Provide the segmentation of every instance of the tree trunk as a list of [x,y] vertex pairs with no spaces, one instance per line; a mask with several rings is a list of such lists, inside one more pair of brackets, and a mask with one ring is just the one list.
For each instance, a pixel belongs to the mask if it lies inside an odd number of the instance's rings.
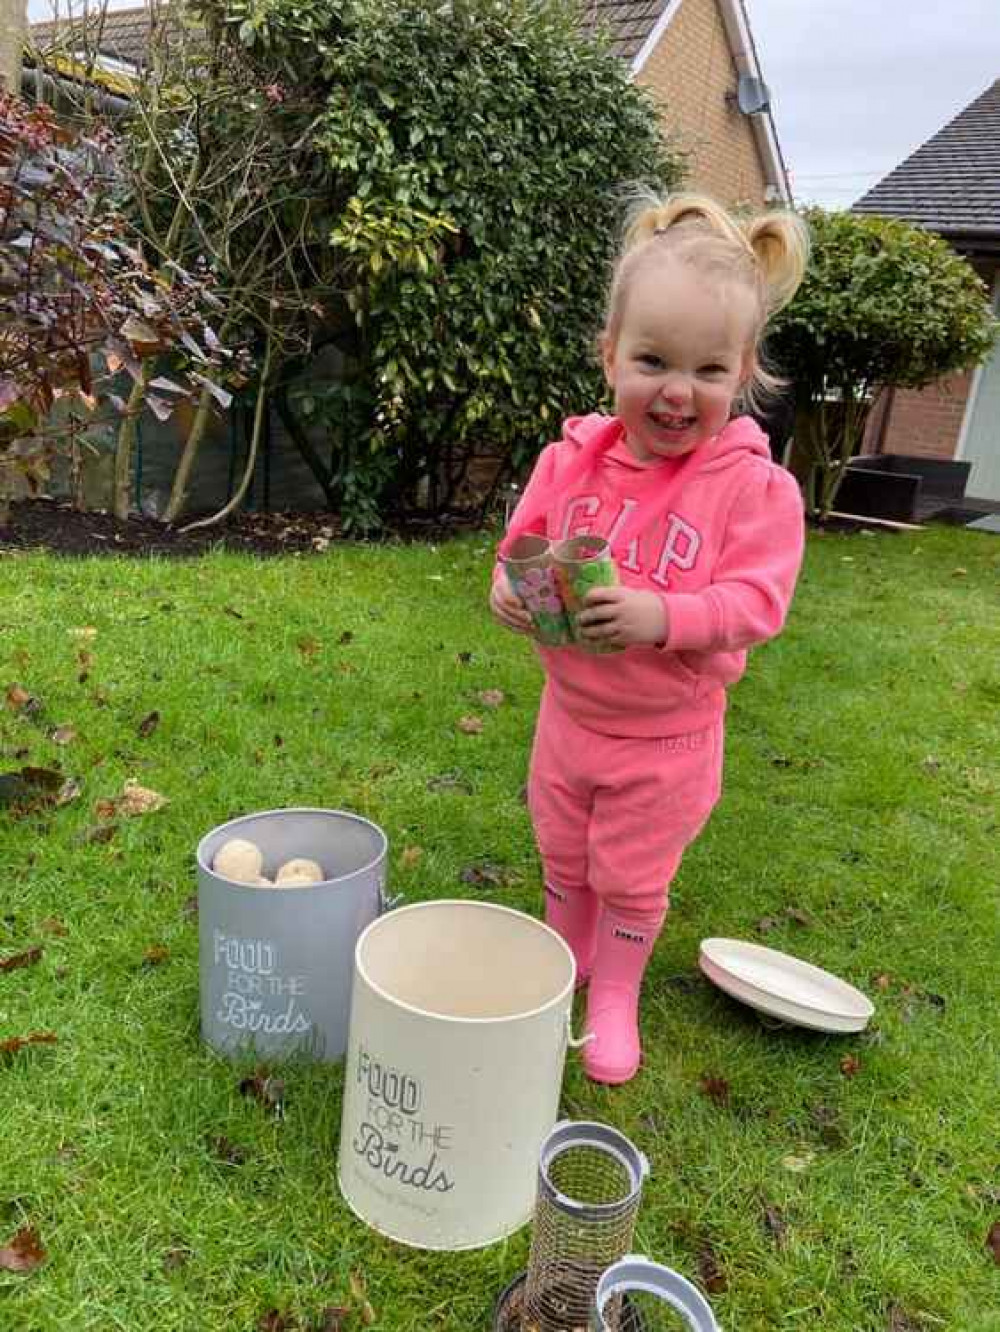
[[833,508],[850,459],[856,455],[861,445],[871,405],[868,394],[864,392],[857,396],[834,401],[811,401],[799,405],[796,411],[793,445],[790,461],[790,468],[802,484],[807,511],[810,515],[822,519],[827,517]]
[[112,512],[117,519],[127,520],[129,516],[132,460],[137,434],[139,417],[145,401],[145,396],[151,372],[148,362],[142,362],[139,380],[134,382],[126,405],[126,409],[119,427],[115,450],[112,489]]
[[5,88],[16,96],[20,97],[24,46],[27,33],[27,0],[0,0],[0,77]]
[[175,522],[183,510],[187,497],[189,479],[208,425],[212,401],[211,390],[206,387],[202,391],[191,427],[185,440],[180,459],[173,479],[170,496],[162,520],[166,525]]
[[263,434],[270,393],[270,385],[273,344],[276,338],[274,331],[270,330],[262,369],[258,387],[251,444],[243,476],[236,491],[224,507],[213,515],[188,524],[180,530],[185,532],[214,525],[222,521],[240,506],[251,481],[261,439]]

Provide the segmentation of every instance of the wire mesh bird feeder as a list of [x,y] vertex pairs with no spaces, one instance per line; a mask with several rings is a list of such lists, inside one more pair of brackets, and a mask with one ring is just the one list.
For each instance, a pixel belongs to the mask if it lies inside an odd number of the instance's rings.
[[522,1290],[517,1290],[506,1323],[498,1316],[497,1327],[512,1332],[586,1332],[591,1318],[597,1284],[603,1272],[629,1252],[642,1190],[649,1169],[645,1158],[623,1134],[607,1126],[589,1122],[565,1122],[556,1126],[542,1145],[539,1163],[538,1187],[529,1264]]
[[676,1272],[642,1257],[630,1255],[608,1268],[597,1283],[590,1332],[678,1332],[682,1328],[695,1332],[721,1332],[709,1304],[696,1287]]

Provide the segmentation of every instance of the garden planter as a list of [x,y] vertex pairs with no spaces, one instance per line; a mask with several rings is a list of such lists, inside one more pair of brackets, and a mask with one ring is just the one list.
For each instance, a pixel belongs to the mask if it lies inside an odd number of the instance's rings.
[[[915,474],[887,470],[868,464],[867,460],[856,460],[848,464],[834,501],[835,511],[849,515],[902,522],[913,522],[916,516],[922,485],[921,477]],[[882,463],[882,458],[875,458],[872,463]]]
[[[357,939],[382,910],[388,841],[379,827],[351,813],[318,809],[287,809],[249,815],[215,828],[202,839],[197,849],[202,1038],[225,1055],[248,1049],[265,1058],[302,1053],[326,1062],[341,1059],[346,1049],[354,951]],[[223,878],[211,868],[217,850],[232,837],[255,842],[264,854],[264,873],[272,878],[277,867],[293,857],[304,856],[320,862],[328,877],[321,883],[289,887],[250,887]]]
[[341,1193],[354,1212],[382,1235],[422,1249],[455,1250],[485,1246],[520,1228],[533,1213],[539,1148],[556,1121],[576,971],[571,952],[557,934],[533,918],[497,905],[441,900],[393,911],[370,925],[357,943],[338,1170]]
[[864,516],[907,521],[919,521],[940,511],[960,505],[965,494],[971,463],[961,460],[933,458],[896,454],[877,454],[858,457],[851,460],[835,506],[838,510]]

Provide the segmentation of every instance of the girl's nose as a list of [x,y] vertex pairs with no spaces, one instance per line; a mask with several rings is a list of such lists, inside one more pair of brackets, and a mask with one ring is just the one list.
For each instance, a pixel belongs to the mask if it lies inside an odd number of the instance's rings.
[[690,394],[690,387],[686,376],[671,373],[661,386],[660,395],[668,404],[674,405],[686,402]]

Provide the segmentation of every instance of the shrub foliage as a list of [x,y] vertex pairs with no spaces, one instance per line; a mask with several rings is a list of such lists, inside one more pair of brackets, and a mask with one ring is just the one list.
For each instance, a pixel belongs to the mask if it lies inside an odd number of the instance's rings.
[[[421,499],[435,510],[451,504],[475,450],[490,448],[518,467],[550,437],[562,415],[593,406],[601,388],[592,347],[626,183],[670,184],[679,173],[660,137],[652,101],[629,81],[624,63],[579,30],[577,11],[558,0],[450,0],[434,5],[402,0],[199,0],[194,10],[209,37],[200,64],[232,80],[236,68],[250,69],[259,97],[205,98],[179,70],[169,96],[160,89],[156,113],[134,118],[132,134],[167,140],[187,101],[199,96],[195,141],[253,142],[284,146],[252,182],[262,201],[276,197],[284,236],[282,273],[273,266],[264,309],[307,311],[309,345],[335,347],[341,369],[332,382],[288,394],[288,382],[306,364],[300,348],[271,368],[275,391],[294,435],[307,447],[305,426],[325,428],[330,454],[309,460],[353,526],[374,526],[387,508]],[[201,185],[200,227],[187,228],[180,246],[210,245],[221,288],[238,283],[231,255],[244,253],[273,221],[261,210],[234,250],[225,232],[227,209],[211,204]],[[166,197],[181,172],[158,173],[156,205],[169,215]],[[283,172],[280,192],[270,193],[268,171]]]
[[794,384],[796,465],[804,480],[810,509],[822,515],[830,511],[848,461],[859,451],[868,414],[878,390],[890,387],[920,388],[944,374],[976,364],[987,356],[997,332],[984,285],[972,268],[941,237],[898,220],[877,216],[812,210],[807,213],[813,240],[810,268],[795,300],[774,321],[768,350]]

